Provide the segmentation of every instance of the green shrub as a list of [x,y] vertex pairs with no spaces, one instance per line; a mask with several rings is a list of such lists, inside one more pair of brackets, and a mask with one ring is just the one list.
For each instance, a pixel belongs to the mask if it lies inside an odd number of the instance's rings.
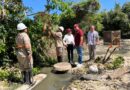
[[120,56],[119,56],[113,60],[114,61],[109,64],[107,64],[107,68],[110,69],[116,69],[120,67],[121,67],[124,62],[124,58]]
[[55,64],[57,62],[55,58],[51,57],[47,57],[45,63],[44,62],[45,65],[43,66],[51,66]]
[[119,68],[124,62],[124,58],[120,56],[116,58],[113,62],[113,69]]
[[21,74],[19,69],[17,68],[11,68],[10,72],[9,73],[8,81],[17,82],[21,81]]
[[13,68],[5,67],[7,68],[0,69],[0,80],[3,80],[1,81],[6,80],[14,82],[19,82],[21,79],[21,75],[19,69],[12,67]]
[[4,69],[0,69],[0,80],[3,80],[8,79],[9,75],[9,71]]
[[40,68],[36,67],[34,67],[33,70],[33,75],[39,74],[40,72]]
[[[6,80],[13,82],[20,82],[21,80],[21,74],[19,69],[14,67],[8,68],[10,67],[6,67],[4,68],[0,68],[0,80],[3,80],[1,81]],[[36,67],[34,67],[33,70],[33,75],[35,75],[39,73],[40,73],[40,68]]]

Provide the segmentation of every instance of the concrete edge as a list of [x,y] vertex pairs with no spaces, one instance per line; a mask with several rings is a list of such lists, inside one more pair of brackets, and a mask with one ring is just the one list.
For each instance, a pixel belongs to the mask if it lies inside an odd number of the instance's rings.
[[31,90],[36,86],[48,76],[45,74],[39,74],[33,77],[35,84],[31,86],[26,84],[25,84],[21,86],[14,90]]

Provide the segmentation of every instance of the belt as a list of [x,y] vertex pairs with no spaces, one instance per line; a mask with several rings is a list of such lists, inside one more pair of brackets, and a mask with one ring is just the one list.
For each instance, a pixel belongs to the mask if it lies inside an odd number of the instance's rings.
[[18,45],[17,44],[16,49],[21,49],[26,47],[24,46]]

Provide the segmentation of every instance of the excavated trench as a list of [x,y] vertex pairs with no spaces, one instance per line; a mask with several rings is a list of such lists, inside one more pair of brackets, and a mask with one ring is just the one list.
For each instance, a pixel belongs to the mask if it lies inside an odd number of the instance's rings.
[[70,80],[72,79],[72,75],[68,73],[54,73],[52,72],[52,68],[48,67],[49,68],[43,68],[41,72],[45,74],[47,74],[47,78],[43,80],[40,84],[36,86],[33,90],[61,90],[63,86],[64,87],[65,87],[70,84]]

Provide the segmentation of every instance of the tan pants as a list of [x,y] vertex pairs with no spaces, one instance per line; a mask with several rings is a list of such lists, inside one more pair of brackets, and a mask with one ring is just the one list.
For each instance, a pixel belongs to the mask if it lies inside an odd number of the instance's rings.
[[56,47],[56,50],[57,56],[62,56],[63,54],[63,47]]
[[17,57],[19,64],[20,68],[22,71],[26,71],[32,69],[33,67],[33,58],[30,59],[32,60],[28,60],[27,55],[26,56],[23,52],[19,52],[17,53]]

